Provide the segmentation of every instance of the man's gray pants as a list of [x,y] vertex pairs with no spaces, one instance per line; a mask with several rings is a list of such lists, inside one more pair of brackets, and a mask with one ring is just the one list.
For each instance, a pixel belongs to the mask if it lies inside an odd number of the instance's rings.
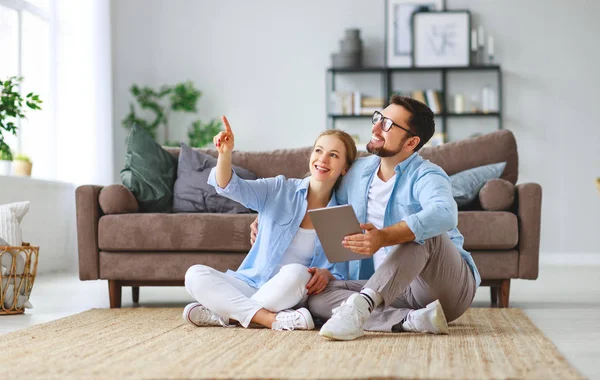
[[439,298],[448,322],[455,320],[468,309],[475,295],[476,285],[474,276],[470,268],[447,234],[443,234],[427,240],[421,245],[413,242],[399,245],[391,252],[369,280],[339,281],[331,281],[322,293],[308,297],[309,309],[313,315],[323,319],[329,319],[332,314],[332,309],[337,307],[352,294],[364,288],[369,288],[381,293],[384,302],[373,311],[363,327],[368,331],[378,331],[391,332],[393,326],[402,321],[410,311],[422,308]]

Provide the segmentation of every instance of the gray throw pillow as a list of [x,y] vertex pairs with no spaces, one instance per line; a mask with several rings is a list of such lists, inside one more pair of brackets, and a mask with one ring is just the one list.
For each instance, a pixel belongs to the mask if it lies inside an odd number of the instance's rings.
[[[248,213],[253,212],[237,202],[223,196],[217,194],[215,188],[207,183],[211,169],[216,166],[217,159],[209,155],[194,150],[188,146],[182,143],[178,163],[177,177],[174,187],[173,212],[194,212],[217,213]],[[233,165],[233,169],[237,175],[243,179],[253,180],[258,178],[255,174],[243,168]]]
[[450,176],[453,197],[459,207],[467,205],[471,202],[478,196],[479,192],[488,180],[499,178],[504,170],[506,162],[486,165],[466,170]]

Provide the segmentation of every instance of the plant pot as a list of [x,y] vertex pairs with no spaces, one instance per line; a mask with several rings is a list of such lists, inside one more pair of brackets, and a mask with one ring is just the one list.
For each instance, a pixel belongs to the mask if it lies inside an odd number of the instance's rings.
[[0,175],[7,175],[7,176],[11,174],[11,171],[12,161],[2,160],[0,160]]
[[31,176],[32,167],[32,163],[31,162],[15,160],[13,164],[13,173],[14,175],[23,176]]

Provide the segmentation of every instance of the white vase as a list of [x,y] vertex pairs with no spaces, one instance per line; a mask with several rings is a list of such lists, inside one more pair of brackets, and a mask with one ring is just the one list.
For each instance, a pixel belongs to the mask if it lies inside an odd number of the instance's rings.
[[0,175],[10,175],[11,173],[12,161],[2,160],[0,160]]

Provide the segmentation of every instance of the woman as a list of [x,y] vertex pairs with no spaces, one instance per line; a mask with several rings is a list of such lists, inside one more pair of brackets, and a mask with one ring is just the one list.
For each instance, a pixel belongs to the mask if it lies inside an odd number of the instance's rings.
[[223,273],[204,265],[194,265],[186,271],[185,282],[186,289],[197,302],[187,305],[183,313],[184,319],[197,326],[205,325],[226,326],[233,320],[246,327],[252,322],[277,330],[314,329],[312,317],[306,308],[289,310],[312,294],[317,294],[324,290],[330,279],[346,279],[348,271],[348,263],[331,264],[327,260],[308,215],[307,210],[335,205],[334,188],[341,176],[345,174],[356,157],[356,146],[351,136],[341,130],[327,130],[317,138],[309,160],[310,176],[303,179],[287,179],[283,176],[254,180],[242,180],[232,170],[232,153],[234,146],[234,135],[227,119],[222,116],[225,129],[213,139],[219,155],[217,165],[211,172],[208,183],[215,187],[218,193],[237,201],[249,208],[260,212],[259,233],[253,246],[238,270]]

